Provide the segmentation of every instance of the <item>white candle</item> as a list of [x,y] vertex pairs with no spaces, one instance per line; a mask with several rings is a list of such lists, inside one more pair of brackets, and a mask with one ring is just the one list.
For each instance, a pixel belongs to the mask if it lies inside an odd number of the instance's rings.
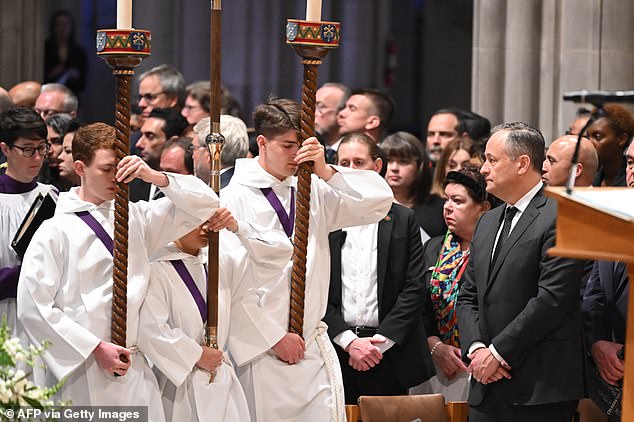
[[322,0],[307,0],[306,13],[306,21],[321,21],[321,10]]
[[132,29],[132,0],[117,0],[117,29]]

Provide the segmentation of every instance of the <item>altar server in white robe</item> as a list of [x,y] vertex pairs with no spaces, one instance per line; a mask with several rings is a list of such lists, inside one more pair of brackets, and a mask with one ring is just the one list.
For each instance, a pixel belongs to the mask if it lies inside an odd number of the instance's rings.
[[57,191],[53,186],[39,183],[36,180],[48,151],[47,128],[43,119],[33,109],[25,107],[14,107],[0,114],[0,148],[7,160],[6,172],[0,175],[0,315],[6,315],[9,329],[26,345],[27,338],[16,318],[16,294],[21,265],[21,259],[11,246],[12,241],[31,206],[39,194],[46,195],[50,192],[52,199],[57,200]]
[[[251,262],[280,271],[286,264],[290,250],[286,237],[276,232],[261,233],[245,222],[237,222],[226,209],[220,208],[211,220],[162,249],[153,263],[150,284],[146,299],[141,309],[139,343],[140,347],[159,370],[157,375],[167,421],[248,421],[250,417],[245,396],[225,349],[229,328],[229,318],[232,295],[244,278],[254,276]],[[226,247],[226,239],[233,234],[224,231],[220,232],[218,311],[218,351],[204,345],[204,332],[207,315],[206,300],[207,285],[206,256],[207,234],[210,230],[217,231],[225,227],[235,233],[244,246],[230,251]],[[210,372],[216,370],[214,382],[210,384]]]
[[237,160],[234,177],[221,194],[222,201],[237,219],[252,222],[285,234],[290,245],[294,225],[296,180],[295,175],[299,162],[314,161],[311,191],[309,230],[307,253],[303,338],[288,331],[290,293],[291,253],[283,270],[271,276],[262,276],[257,269],[249,287],[234,297],[228,349],[238,365],[237,372],[248,400],[253,421],[343,421],[345,417],[341,371],[336,353],[326,333],[326,326],[321,320],[326,310],[330,272],[328,233],[343,227],[374,223],[386,216],[394,198],[389,187],[377,173],[326,165],[324,157],[324,149],[315,138],[306,139],[300,149],[298,145],[300,107],[293,100],[277,99],[256,107],[254,117],[259,153],[259,158]]
[[[115,163],[115,132],[113,127],[102,123],[94,123],[78,130],[72,145],[75,169],[81,180],[81,186],[60,195],[55,216],[43,224],[35,235],[27,251],[18,287],[18,315],[32,341],[38,344],[50,340],[51,345],[43,357],[47,366],[58,380],[67,377],[60,394],[63,399],[70,399],[74,405],[109,406],[148,406],[150,421],[164,421],[156,378],[137,346],[139,310],[148,288],[150,272],[149,256],[173,240],[188,232],[211,217],[218,205],[218,199],[214,192],[200,180],[192,176],[163,173],[151,169],[139,157],[125,156],[116,168]],[[161,187],[166,197],[155,201],[129,204],[129,229],[127,303],[127,332],[125,348],[111,343],[111,327],[114,212],[115,179],[128,183],[136,177]]]

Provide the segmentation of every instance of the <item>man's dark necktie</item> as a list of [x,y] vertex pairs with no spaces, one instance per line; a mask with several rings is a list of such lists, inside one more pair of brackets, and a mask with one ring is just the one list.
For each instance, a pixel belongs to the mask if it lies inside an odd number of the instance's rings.
[[493,256],[491,263],[491,267],[492,269],[500,252],[504,243],[510,234],[512,221],[518,209],[512,206],[508,206],[505,210],[505,212],[502,230],[498,239]]
[[150,199],[155,200],[166,196],[165,195],[159,188],[157,188],[152,198]]
[[334,148],[326,147],[326,162],[329,164],[336,164],[335,162],[335,158],[336,150],[332,149]]

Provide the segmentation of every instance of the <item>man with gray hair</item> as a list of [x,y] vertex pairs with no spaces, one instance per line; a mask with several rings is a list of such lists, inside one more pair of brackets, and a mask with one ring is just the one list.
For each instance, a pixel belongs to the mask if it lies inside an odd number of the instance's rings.
[[77,117],[78,105],[78,98],[71,90],[64,85],[56,83],[50,83],[42,85],[40,93],[35,103],[34,109],[44,120],[53,115],[61,113],[67,113],[73,117]]
[[[248,137],[246,125],[242,120],[236,117],[228,115],[220,115],[220,130],[225,139],[221,154],[221,172],[220,177],[221,189],[227,186],[234,173],[235,161],[239,158],[245,158],[248,151]],[[195,135],[193,140],[194,150],[193,158],[194,160],[194,169],[196,176],[209,184],[210,172],[209,153],[206,145],[205,140],[210,131],[210,119],[207,117],[200,120],[193,128]]]
[[175,107],[180,110],[184,104],[186,90],[184,77],[180,72],[171,66],[163,64],[151,69],[141,74],[139,78],[139,85],[138,104],[142,111],[141,117],[146,119],[154,108],[170,108]]

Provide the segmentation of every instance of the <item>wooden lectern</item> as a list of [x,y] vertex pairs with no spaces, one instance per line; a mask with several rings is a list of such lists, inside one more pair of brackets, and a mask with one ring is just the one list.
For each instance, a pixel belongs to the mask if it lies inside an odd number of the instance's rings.
[[[563,188],[547,188],[546,195],[558,201],[558,215],[556,233],[556,246],[548,251],[553,255],[583,259],[627,262],[629,279],[634,281],[634,206],[628,206],[634,202],[634,189],[618,188],[580,188],[573,191],[572,195],[568,195]],[[628,303],[628,313],[625,352],[625,368],[622,417],[622,422],[634,422],[634,289],[630,289]]]

